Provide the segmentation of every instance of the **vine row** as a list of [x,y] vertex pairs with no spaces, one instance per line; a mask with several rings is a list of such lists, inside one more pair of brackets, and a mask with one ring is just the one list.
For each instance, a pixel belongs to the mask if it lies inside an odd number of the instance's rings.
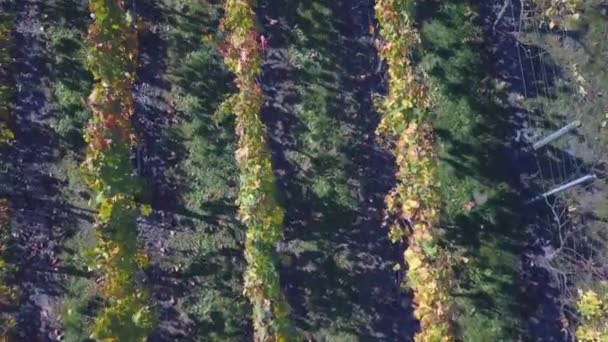
[[0,145],[4,145],[12,140],[14,136],[8,125],[12,109],[11,108],[11,104],[12,90],[9,82],[7,82],[9,75],[9,68],[12,63],[11,49],[13,45],[11,34],[13,25],[11,16],[0,14],[0,79],[3,81],[0,84]]
[[404,285],[412,290],[414,296],[415,316],[420,322],[420,330],[415,337],[416,341],[454,341],[450,293],[452,276],[450,255],[440,244],[437,229],[441,205],[438,175],[438,160],[432,127],[425,119],[425,114],[430,108],[429,98],[423,82],[416,74],[410,57],[420,39],[411,17],[415,4],[414,0],[376,0],[375,11],[382,40],[378,47],[381,56],[388,64],[389,94],[376,104],[383,116],[377,131],[379,137],[392,145],[398,169],[396,174],[397,184],[385,198],[385,224],[390,227],[389,236],[393,243],[403,242],[408,246],[403,258],[408,266],[408,277]]
[[126,11],[122,0],[89,0],[89,6],[93,21],[88,30],[88,45],[87,64],[96,81],[88,101],[92,111],[92,117],[85,132],[85,140],[88,146],[82,168],[85,180],[95,194],[93,206],[98,210],[96,222],[96,247],[87,253],[93,269],[102,274],[97,284],[107,303],[96,317],[91,332],[91,338],[124,341],[145,341],[156,318],[148,304],[148,293],[137,285],[136,276],[141,268],[148,264],[148,258],[140,249],[137,241],[136,220],[141,211],[144,215],[150,208],[135,201],[142,191],[142,184],[133,173],[129,158],[131,147],[136,143],[130,122],[134,109],[132,90],[138,58],[137,33],[131,14]]
[[245,247],[245,257],[248,264],[245,273],[244,291],[251,301],[253,309],[254,341],[290,341],[295,338],[290,318],[290,308],[280,287],[279,277],[276,267],[275,246],[282,235],[284,211],[275,198],[276,190],[270,152],[266,144],[266,130],[259,116],[262,104],[262,91],[256,80],[261,70],[261,56],[253,9],[251,0],[225,0],[225,17],[221,24],[226,40],[220,48],[227,67],[235,74],[238,91],[222,105],[224,111],[230,111],[236,114],[236,132],[238,139],[238,148],[235,154],[240,171],[240,185],[237,203],[239,207],[239,218],[247,228]]

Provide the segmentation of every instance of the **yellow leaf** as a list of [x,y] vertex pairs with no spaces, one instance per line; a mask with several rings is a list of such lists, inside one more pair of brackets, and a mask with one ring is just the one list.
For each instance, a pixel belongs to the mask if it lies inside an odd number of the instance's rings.
[[148,216],[152,213],[152,209],[151,205],[147,204],[142,204],[140,207],[140,211],[143,216]]
[[420,206],[419,202],[410,199],[405,202],[402,209],[405,211],[412,211],[412,209],[418,209]]

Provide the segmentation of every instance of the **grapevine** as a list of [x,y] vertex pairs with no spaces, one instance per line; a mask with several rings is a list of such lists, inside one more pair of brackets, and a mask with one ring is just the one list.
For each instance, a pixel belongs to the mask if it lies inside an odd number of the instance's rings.
[[88,66],[97,81],[88,100],[93,113],[84,138],[88,145],[86,158],[82,166],[86,182],[96,194],[94,205],[98,211],[96,223],[96,234],[97,246],[89,254],[93,267],[101,273],[100,289],[109,304],[95,318],[91,338],[124,341],[145,341],[153,325],[154,316],[149,306],[147,292],[137,287],[135,276],[140,268],[144,266],[146,258],[138,248],[136,226],[136,219],[140,209],[135,199],[142,190],[138,180],[133,176],[129,160],[129,149],[135,142],[130,122],[134,109],[131,88],[135,80],[135,72],[137,65],[137,37],[133,21],[121,0],[90,0],[89,5],[93,20],[88,31]]
[[279,276],[275,266],[275,246],[282,235],[284,211],[274,197],[276,192],[270,154],[266,142],[266,130],[259,117],[262,103],[262,92],[256,80],[260,73],[260,53],[255,26],[255,16],[250,0],[225,0],[225,17],[222,23],[223,30],[227,35],[226,43],[221,49],[226,65],[235,74],[238,93],[229,98],[223,107],[229,107],[236,115],[236,133],[238,137],[238,148],[236,152],[236,159],[241,172],[239,195],[237,201],[239,208],[239,218],[247,227],[245,247],[245,255],[248,265],[246,270],[244,291],[253,305],[254,341],[288,341],[294,339],[290,317],[290,308],[280,288]]
[[581,320],[576,332],[577,339],[582,342],[604,342],[608,341],[608,291],[604,290],[599,294],[593,290],[588,290],[584,291],[580,289],[578,291],[579,298],[576,304]]
[[533,4],[542,12],[544,18],[551,29],[562,26],[569,26],[568,23],[571,23],[579,19],[583,1],[581,0],[532,0]]
[[388,63],[389,83],[389,94],[379,105],[383,117],[376,134],[383,139],[396,142],[393,152],[397,163],[397,185],[385,198],[386,221],[390,227],[389,236],[394,243],[405,241],[408,247],[404,255],[408,268],[407,285],[414,293],[415,315],[420,321],[420,332],[415,335],[415,341],[454,341],[449,290],[451,285],[451,259],[446,250],[440,246],[436,231],[441,203],[439,194],[438,159],[434,144],[434,135],[431,125],[424,120],[424,115],[430,107],[426,89],[423,82],[417,77],[409,57],[420,39],[409,16],[414,5],[414,1],[402,0],[378,0],[374,6],[383,42],[379,47],[379,53]]
[[11,64],[11,59],[12,59],[10,51],[12,44],[11,32],[12,28],[11,17],[4,15],[0,15],[0,78],[4,81],[0,85],[0,145],[4,145],[14,138],[14,133],[8,128],[8,123],[11,111],[11,105],[10,107],[12,93],[8,82],[5,82],[9,72],[8,68]]

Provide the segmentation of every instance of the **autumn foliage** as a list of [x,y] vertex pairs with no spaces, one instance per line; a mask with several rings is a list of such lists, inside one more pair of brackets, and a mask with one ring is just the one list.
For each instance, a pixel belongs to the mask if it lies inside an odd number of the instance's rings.
[[239,209],[239,218],[247,227],[245,247],[245,257],[248,264],[245,274],[244,290],[253,306],[254,341],[290,341],[294,339],[290,317],[290,308],[280,287],[278,273],[275,266],[275,246],[282,235],[284,211],[275,199],[275,186],[270,153],[266,144],[266,130],[259,116],[262,103],[262,92],[256,80],[260,73],[260,48],[255,27],[255,17],[250,0],[226,0],[225,5],[225,17],[222,23],[223,32],[227,35],[226,42],[221,48],[226,65],[235,75],[238,92],[226,101],[224,107],[236,114],[236,132],[238,139],[238,148],[236,158],[240,171],[240,187],[237,202]]
[[394,146],[393,152],[397,163],[397,186],[385,197],[386,213],[385,218],[392,242],[404,242],[407,246],[404,258],[408,266],[407,286],[412,290],[414,297],[415,315],[420,321],[420,330],[415,337],[415,341],[453,341],[450,289],[452,276],[450,256],[440,244],[437,233],[441,203],[439,194],[438,161],[432,128],[423,115],[429,110],[429,99],[423,82],[415,73],[409,57],[419,41],[419,36],[409,16],[415,2],[406,0],[377,0],[375,10],[383,41],[379,47],[379,53],[388,63],[389,83],[389,93],[378,106],[384,116],[377,130],[378,137]]
[[579,18],[581,9],[583,4],[583,0],[533,0],[532,4],[542,13],[544,21],[546,21],[550,29],[556,28],[565,29],[575,23]]
[[578,289],[578,299],[576,304],[580,319],[576,332],[577,340],[583,342],[604,342],[608,341],[608,293],[606,284],[603,284],[603,288],[599,291],[589,290],[585,291]]
[[12,17],[0,14],[0,145],[7,143],[14,138],[13,132],[9,128],[8,123],[11,111],[11,103],[12,89],[8,81],[10,69],[12,63],[12,57],[10,51],[13,45],[11,36],[12,26]]
[[153,325],[154,317],[147,303],[149,295],[136,285],[136,276],[140,268],[145,265],[137,241],[136,220],[140,207],[135,200],[141,189],[138,180],[134,177],[129,158],[129,151],[135,141],[130,122],[134,109],[131,89],[134,82],[137,63],[137,36],[133,21],[121,0],[91,0],[89,4],[93,20],[88,32],[88,66],[96,81],[89,102],[93,115],[85,134],[85,139],[88,144],[86,159],[82,166],[85,179],[95,194],[93,204],[98,211],[96,226],[97,245],[89,254],[92,268],[100,272],[101,276],[98,280],[100,290],[108,304],[96,317],[91,336],[97,339],[124,341],[145,341]]

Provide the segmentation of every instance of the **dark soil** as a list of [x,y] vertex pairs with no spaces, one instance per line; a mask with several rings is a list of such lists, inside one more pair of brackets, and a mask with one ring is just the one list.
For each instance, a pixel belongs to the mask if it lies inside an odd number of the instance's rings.
[[66,205],[57,198],[60,184],[51,171],[60,160],[61,155],[57,138],[49,126],[50,115],[47,58],[43,36],[43,20],[44,1],[24,0],[16,2],[15,8],[14,59],[15,104],[13,113],[14,119],[15,142],[12,146],[12,153],[10,161],[15,167],[17,173],[11,188],[10,200],[13,206],[13,229],[16,241],[14,261],[19,269],[15,280],[21,290],[21,302],[15,330],[18,339],[24,341],[45,341],[53,338],[53,330],[59,327],[58,308],[57,304],[62,295],[62,282],[64,278],[60,271],[58,258],[66,233],[59,221],[72,214]]
[[[231,305],[241,300],[240,296],[231,294],[233,283],[242,284],[242,275],[238,266],[242,263],[242,247],[239,242],[224,238],[240,228],[229,224],[235,220],[233,204],[224,205],[204,202],[203,209],[188,206],[186,196],[197,180],[191,177],[190,172],[204,172],[186,164],[190,157],[187,144],[193,142],[183,138],[182,128],[193,120],[208,120],[211,114],[195,106],[186,112],[176,109],[182,99],[175,96],[176,88],[180,88],[183,95],[192,95],[205,108],[214,106],[208,101],[220,102],[214,95],[227,87],[223,85],[213,92],[197,89],[211,87],[222,80],[213,80],[205,60],[196,65],[181,65],[182,61],[177,58],[200,52],[197,48],[198,44],[187,40],[192,30],[198,33],[213,27],[206,19],[197,18],[199,6],[180,6],[175,3],[137,0],[130,3],[129,7],[142,21],[139,37],[140,51],[140,66],[137,72],[138,79],[134,89],[136,104],[136,114],[133,122],[139,138],[138,148],[133,154],[133,166],[147,184],[143,201],[151,204],[154,212],[149,216],[140,218],[138,227],[141,239],[152,259],[152,265],[146,272],[152,291],[152,300],[159,315],[159,324],[150,337],[150,341],[204,341],[228,339],[232,336],[246,336],[251,328],[237,325],[247,323],[240,312],[231,312],[229,307],[217,307],[208,301],[224,302],[228,299]],[[214,150],[215,139],[214,124],[209,124],[209,136],[193,138],[210,144],[204,148]],[[218,250],[213,256],[206,255],[202,240],[212,247],[217,238]],[[203,156],[197,156],[195,160],[212,163]],[[206,198],[205,188],[195,196]],[[233,322],[241,331],[234,331]],[[222,184],[226,189],[232,184]],[[195,134],[206,134],[197,130]],[[237,248],[239,255],[233,255]],[[211,17],[212,13],[203,13]],[[205,8],[206,3],[199,5]]]
[[168,102],[169,86],[165,79],[167,56],[167,44],[159,29],[166,23],[166,18],[156,1],[140,0],[132,0],[129,5],[130,10],[140,18],[142,24],[139,34],[139,67],[137,71],[137,80],[134,87],[135,113],[133,123],[139,139],[137,147],[132,156],[133,166],[146,183],[143,201],[152,205],[153,211],[149,217],[140,217],[138,224],[140,238],[152,260],[152,266],[146,271],[152,291],[152,299],[159,317],[159,324],[150,337],[150,341],[174,341],[188,337],[186,323],[181,313],[176,310],[177,299],[187,293],[187,282],[174,271],[162,266],[163,259],[168,255],[176,253],[169,246],[175,225],[174,211],[178,202],[176,188],[164,174],[176,161],[174,154],[161,138],[163,133],[175,123],[175,111]]
[[[393,184],[394,161],[375,143],[374,132],[380,116],[374,111],[371,101],[373,89],[382,88],[382,74],[377,72],[378,61],[369,29],[373,16],[372,1],[319,1],[335,12],[334,25],[339,28],[340,37],[332,37],[341,43],[330,52],[338,59],[338,68],[343,68],[339,81],[340,96],[336,100],[335,108],[340,108],[345,98],[351,96],[356,103],[357,111],[344,113],[337,117],[341,124],[354,128],[354,146],[345,154],[355,168],[347,171],[356,181],[357,203],[353,211],[324,206],[321,201],[310,194],[306,172],[289,160],[285,155],[297,150],[298,138],[297,131],[303,129],[294,106],[300,101],[297,86],[300,77],[287,58],[292,26],[297,22],[296,3],[278,7],[269,1],[261,1],[258,9],[263,28],[262,33],[269,39],[269,47],[265,53],[261,81],[266,97],[262,118],[267,126],[277,181],[286,211],[285,240],[279,249],[285,266],[280,268],[284,290],[291,305],[296,326],[308,336],[318,340],[347,339],[355,336],[363,340],[386,341],[401,341],[410,340],[416,327],[411,310],[409,297],[399,289],[401,276],[390,269],[403,258],[399,247],[390,244],[382,224],[383,198]],[[323,242],[317,251],[300,251],[300,244]],[[353,266],[345,269],[342,261]],[[333,46],[335,41],[325,43]]]

